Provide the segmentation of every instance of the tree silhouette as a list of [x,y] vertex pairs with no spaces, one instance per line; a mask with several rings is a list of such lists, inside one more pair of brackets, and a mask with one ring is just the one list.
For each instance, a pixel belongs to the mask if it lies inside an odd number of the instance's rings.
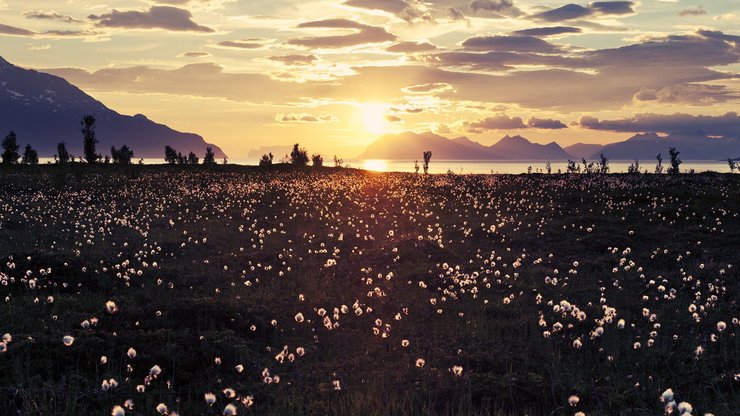
[[600,155],[599,168],[599,172],[603,174],[609,173],[609,169],[608,160],[603,154]]
[[38,164],[39,160],[38,152],[32,148],[30,144],[27,144],[25,147],[22,162],[24,164],[34,165]]
[[187,158],[187,163],[191,165],[196,165],[199,163],[199,159],[196,155],[196,154],[191,151],[188,155]]
[[114,163],[127,165],[131,164],[131,161],[134,155],[134,153],[127,145],[123,145],[120,149],[116,149],[113,145],[111,148],[111,156]]
[[4,139],[2,142],[3,153],[2,154],[2,164],[16,164],[20,156],[18,152],[19,148],[17,141],[16,133],[14,131],[10,131],[8,135]]
[[164,159],[167,163],[172,165],[178,163],[179,159],[178,153],[175,149],[168,145],[166,145],[165,148],[165,154]]
[[272,165],[273,161],[273,155],[271,152],[267,154],[263,154],[259,162],[259,166],[265,166]]
[[299,148],[299,143],[295,143],[292,151],[290,155],[290,161],[293,165],[300,166],[304,166],[308,164],[308,157],[307,152],[305,148]]
[[680,169],[679,167],[682,162],[677,156],[681,153],[678,151],[676,151],[676,148],[672,147],[669,150],[671,166],[668,171],[668,174],[676,175],[680,173]]
[[426,151],[424,152],[423,153],[423,170],[425,175],[428,174],[429,164],[431,160],[432,155],[432,151]]
[[344,160],[340,158],[337,157],[337,155],[334,155],[334,166],[337,167],[342,167]]
[[81,123],[83,136],[83,148],[85,160],[91,164],[97,163],[101,156],[102,155],[96,153],[96,146],[98,142],[95,132],[95,126],[96,120],[93,115],[85,115]]
[[656,157],[657,161],[655,169],[655,173],[658,174],[662,174],[663,170],[662,160],[663,161],[662,155],[660,152]]
[[319,154],[313,154],[312,157],[312,163],[313,167],[322,167],[323,165],[323,157]]
[[66,143],[64,142],[60,142],[57,146],[57,159],[58,163],[68,163],[70,160],[70,155],[66,147]]
[[206,152],[203,160],[203,164],[208,165],[212,165],[216,164],[215,159],[215,155],[213,151],[212,147],[208,146],[206,149]]

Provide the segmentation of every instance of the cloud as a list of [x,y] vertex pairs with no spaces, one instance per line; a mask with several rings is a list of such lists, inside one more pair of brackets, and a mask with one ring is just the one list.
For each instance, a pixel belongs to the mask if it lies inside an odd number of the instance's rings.
[[268,58],[273,61],[280,62],[286,65],[296,66],[305,65],[309,65],[318,59],[318,57],[312,54],[308,55],[292,54],[290,55],[272,56]]
[[545,129],[564,129],[568,127],[559,120],[553,119],[540,119],[536,117],[531,117],[528,122],[527,125],[532,128]]
[[403,92],[409,94],[431,94],[449,91],[453,91],[454,87],[447,83],[431,83],[425,84],[411,86],[403,88],[402,89]]
[[396,115],[389,114],[391,115],[385,115],[385,120],[392,123],[399,123],[404,121],[402,118]]
[[332,115],[321,115],[317,116],[309,114],[301,113],[295,114],[279,114],[276,116],[276,120],[282,123],[331,123],[340,121],[334,116]]
[[634,96],[634,103],[645,103],[674,104],[700,106],[705,106],[727,101],[740,99],[740,93],[728,90],[726,86],[720,85],[692,84],[678,84],[659,89],[647,88],[640,89]]
[[0,34],[8,35],[23,36],[32,36],[37,33],[26,29],[16,27],[7,25],[0,23]]
[[436,50],[437,46],[428,42],[418,42],[406,41],[404,42],[397,43],[386,48],[385,50],[389,52],[400,53],[413,53]]
[[553,9],[533,15],[533,19],[552,22],[556,22],[568,20],[579,19],[595,15],[620,15],[633,14],[635,3],[631,1],[603,1],[590,3],[587,7],[576,4],[569,4]]
[[513,7],[513,0],[471,0],[469,8],[474,11],[483,10],[500,12],[509,9]]
[[553,27],[546,27],[525,29],[512,32],[512,34],[518,35],[544,37],[561,35],[566,34],[577,34],[582,32],[582,29],[576,27],[560,26]]
[[531,36],[514,36],[497,35],[493,36],[478,36],[469,38],[463,41],[462,45],[464,49],[472,50],[526,52],[551,54],[560,51],[560,47],[539,38]]
[[81,23],[82,21],[74,18],[68,15],[64,15],[55,11],[28,10],[22,13],[26,18],[31,19],[53,20],[68,23]]
[[520,117],[514,117],[510,118],[504,114],[500,114],[500,115],[488,117],[473,121],[465,121],[463,125],[468,132],[478,133],[484,130],[501,130],[522,129],[526,129],[528,125],[525,125]]
[[180,55],[179,57],[184,57],[195,58],[211,56],[211,54],[207,52],[195,51],[189,51],[191,52],[186,52]]
[[638,114],[629,118],[614,120],[605,120],[601,121],[597,118],[585,116],[581,118],[579,124],[582,128],[598,130],[605,130],[619,132],[654,132],[675,133],[700,132],[712,136],[728,136],[737,137],[740,131],[740,118],[736,112],[729,112],[720,116],[693,115],[678,113],[669,115],[653,114]]
[[234,40],[230,40],[218,42],[217,45],[218,46],[226,48],[243,49],[259,49],[265,47],[268,42],[268,40],[260,38],[248,38],[250,39]]
[[162,29],[172,31],[187,31],[207,33],[211,33],[215,31],[208,27],[199,25],[192,20],[192,15],[188,10],[167,6],[152,6],[149,10],[143,11],[119,11],[114,9],[109,13],[98,15],[91,15],[87,17],[91,20],[96,21],[96,26],[100,27],[123,28],[146,29]]
[[698,16],[705,15],[707,14],[706,10],[704,10],[702,6],[699,5],[694,8],[690,9],[686,9],[679,12],[679,16],[683,17],[690,16]]
[[366,25],[346,19],[330,19],[325,20],[300,23],[297,28],[318,28],[341,29],[354,29],[356,33],[345,35],[297,38],[288,40],[288,44],[310,48],[339,48],[371,43],[379,43],[396,40],[396,36],[386,31],[384,28]]
[[374,10],[380,10],[397,16],[409,22],[413,22],[418,20],[427,21],[433,21],[434,19],[423,2],[415,0],[347,0],[343,4],[353,7]]

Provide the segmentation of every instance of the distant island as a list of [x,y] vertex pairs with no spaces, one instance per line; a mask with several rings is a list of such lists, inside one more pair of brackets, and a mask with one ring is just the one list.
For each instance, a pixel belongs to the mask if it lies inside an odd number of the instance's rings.
[[221,159],[227,156],[217,145],[208,143],[198,134],[180,132],[150,120],[142,114],[131,116],[122,115],[112,110],[60,77],[15,66],[0,57],[0,132],[3,136],[12,130],[16,132],[20,143],[31,143],[41,157],[50,157],[56,153],[58,143],[64,141],[72,155],[82,155],[82,143],[80,131],[80,121],[85,114],[93,114],[97,120],[97,134],[100,141],[98,148],[106,152],[112,146],[120,147],[125,144],[135,152],[135,158],[163,158],[164,148],[168,145],[185,154],[192,152],[201,156],[205,154],[207,147],[211,146],[216,158]]

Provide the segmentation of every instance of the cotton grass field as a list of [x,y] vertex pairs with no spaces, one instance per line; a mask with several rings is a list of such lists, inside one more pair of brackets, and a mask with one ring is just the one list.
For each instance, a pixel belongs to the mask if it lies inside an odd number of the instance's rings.
[[740,410],[739,310],[736,298],[740,289],[740,176],[727,174],[665,175],[425,175],[369,172],[347,169],[140,166],[123,167],[70,165],[0,169],[0,347],[0,414],[15,415],[222,415],[629,415],[690,414],[737,415]]

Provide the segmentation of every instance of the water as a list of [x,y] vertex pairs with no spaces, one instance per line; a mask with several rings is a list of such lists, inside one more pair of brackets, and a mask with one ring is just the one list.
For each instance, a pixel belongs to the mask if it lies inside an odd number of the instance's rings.
[[[444,160],[436,161],[432,159],[429,168],[429,173],[445,173],[449,171],[459,174],[473,174],[492,173],[515,174],[527,173],[530,167],[533,173],[546,173],[546,161],[472,161],[468,160],[464,161]],[[414,172],[414,160],[355,160],[348,162],[351,166],[376,171]],[[680,166],[682,171],[693,169],[697,172],[711,171],[725,173],[730,173],[727,161],[684,161]],[[610,173],[626,173],[629,166],[635,161],[609,161]],[[567,162],[551,162],[552,173],[567,172]],[[640,161],[640,171],[654,172],[656,161]],[[664,173],[669,166],[664,162]],[[419,162],[420,172],[422,171],[421,162]]]
[[[515,174],[527,173],[530,166],[533,173],[546,171],[545,161],[513,161],[467,160],[463,161],[447,160],[432,160],[429,169],[429,173],[446,173],[450,171],[459,174],[487,174],[492,173]],[[350,167],[376,171],[393,172],[414,172],[414,160],[386,160],[372,159],[370,160],[349,160],[344,164]],[[703,172],[710,171],[724,173],[730,173],[727,161],[684,161],[681,165],[682,172],[692,169],[697,172]],[[635,161],[613,161],[609,160],[610,173],[626,173],[629,166]],[[640,171],[654,172],[656,161],[652,160],[640,161]],[[567,172],[567,162],[551,162],[552,173]],[[257,165],[258,161],[251,159],[230,159],[229,164],[250,165]],[[143,158],[144,164],[163,164],[164,160],[160,158]],[[41,158],[39,163],[53,163],[53,158]],[[670,165],[664,160],[664,173]],[[332,166],[331,161],[326,161],[326,166]],[[422,173],[422,164],[420,160],[419,165]],[[135,158],[134,163],[139,161]]]

